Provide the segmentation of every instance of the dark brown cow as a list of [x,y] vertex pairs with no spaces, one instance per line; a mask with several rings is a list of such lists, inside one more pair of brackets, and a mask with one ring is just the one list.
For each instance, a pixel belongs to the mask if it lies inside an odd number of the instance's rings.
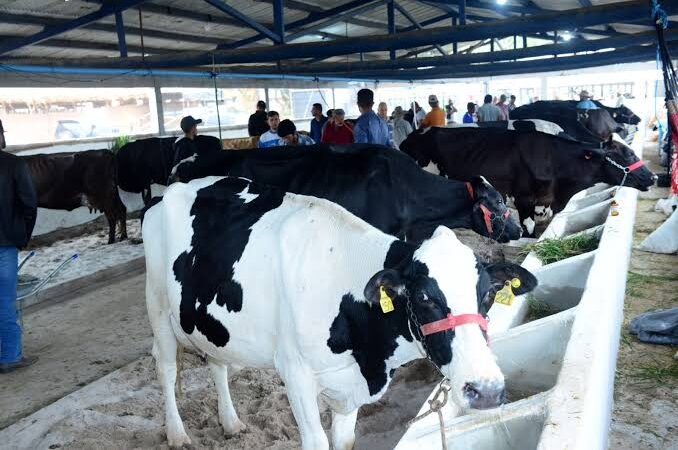
[[92,210],[102,211],[108,220],[109,228],[109,244],[115,242],[116,221],[120,223],[121,240],[127,239],[126,222],[126,208],[118,194],[115,158],[112,152],[105,150],[90,150],[81,152],[31,155],[22,157],[27,163],[35,184],[39,207],[71,211],[81,206],[85,206]]

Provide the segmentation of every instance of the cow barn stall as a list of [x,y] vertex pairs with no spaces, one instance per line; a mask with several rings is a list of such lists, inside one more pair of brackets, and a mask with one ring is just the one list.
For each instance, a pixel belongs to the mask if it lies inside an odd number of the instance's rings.
[[[7,2],[0,9],[0,121],[4,118],[8,151],[22,155],[111,148],[111,139],[125,133],[134,139],[178,135],[178,118],[186,114],[199,114],[207,120],[200,132],[220,138],[225,151],[254,147],[257,139],[246,138],[245,120],[256,100],[262,99],[305,128],[311,103],[347,109],[347,116],[358,116],[354,98],[358,88],[369,87],[391,106],[425,100],[432,91],[443,101],[456,97],[448,87],[471,80],[480,95],[533,74],[544,74],[518,95],[522,102],[549,96],[548,74],[574,76],[604,67],[621,71],[626,67],[654,68],[656,41],[653,14],[665,19],[664,39],[668,53],[677,54],[678,2],[551,0],[359,0],[334,2],[327,0],[192,0],[72,0],[64,2]],[[490,311],[490,347],[506,377],[507,404],[478,414],[462,414],[450,401],[443,408],[447,448],[606,448],[610,440],[616,448],[661,448],[644,436],[666,434],[662,445],[678,445],[663,424],[650,425],[638,442],[623,439],[635,433],[633,424],[617,423],[612,440],[608,436],[609,420],[624,416],[611,408],[628,251],[631,246],[637,190],[598,184],[575,195],[539,238],[590,235],[598,242],[599,249],[545,266],[528,250],[529,238],[500,245],[469,230],[455,230],[461,240],[487,261],[518,262],[537,276],[541,286],[528,296],[518,296],[510,306],[495,304]],[[152,335],[144,302],[144,250],[138,218],[144,202],[139,194],[119,191],[120,200],[127,208],[129,240],[107,245],[106,224],[89,202],[71,212],[41,208],[33,246],[37,254],[33,269],[37,276],[64,253],[81,253],[80,261],[66,270],[25,306],[25,350],[42,358],[34,367],[0,377],[0,440],[10,448],[167,448],[163,397],[151,353]],[[248,430],[226,437],[219,421],[217,394],[204,358],[189,349],[184,355],[178,408],[194,448],[301,448],[301,437],[289,404],[285,384],[273,369],[246,369],[229,377],[236,412]],[[440,425],[435,413],[410,425],[410,420],[427,411],[440,376],[423,358],[398,369],[384,397],[359,409],[355,448],[441,448]],[[668,407],[645,396],[642,401],[670,416],[678,409],[675,390],[667,394]],[[319,400],[321,425],[330,437],[332,413],[326,401]],[[655,91],[653,75],[644,82],[645,100],[663,95]],[[634,148],[640,157],[645,136],[642,129],[635,135]],[[590,318],[607,316],[611,318],[602,328]],[[37,140],[14,144],[34,131]],[[153,184],[153,195],[162,195],[165,186]],[[621,206],[612,210],[609,201],[615,194]],[[119,118],[97,115],[97,111],[117,112]],[[30,93],[53,89],[45,99]],[[64,96],[79,89],[95,94]],[[551,316],[539,318],[539,309],[548,308]],[[3,88],[20,92],[3,97]],[[95,93],[110,90],[108,100]],[[664,266],[677,267],[674,256]]]

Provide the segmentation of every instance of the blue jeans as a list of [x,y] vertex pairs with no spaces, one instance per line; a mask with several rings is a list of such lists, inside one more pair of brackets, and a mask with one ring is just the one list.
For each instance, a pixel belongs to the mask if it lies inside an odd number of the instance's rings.
[[12,246],[0,246],[0,363],[4,364],[19,361],[22,357],[21,328],[18,323],[16,297],[18,252],[17,248]]

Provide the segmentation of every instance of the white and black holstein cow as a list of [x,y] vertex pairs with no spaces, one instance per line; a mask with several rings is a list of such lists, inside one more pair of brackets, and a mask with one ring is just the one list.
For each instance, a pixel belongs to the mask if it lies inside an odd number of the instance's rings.
[[190,347],[206,354],[218,394],[218,415],[227,435],[244,430],[246,425],[239,420],[229,393],[226,365],[276,369],[285,384],[293,413],[300,430],[303,449],[328,449],[328,439],[321,425],[317,397],[322,396],[333,412],[331,439],[335,449],[352,449],[358,407],[379,399],[385,392],[396,368],[421,356],[420,346],[451,381],[453,398],[462,408],[493,408],[505,401],[505,380],[487,343],[485,316],[496,292],[508,279],[519,278],[522,284],[516,293],[525,293],[536,287],[536,279],[522,267],[508,263],[485,266],[444,225],[437,228],[431,237],[418,244],[401,241],[375,228],[334,203],[314,197],[292,194],[240,178],[209,177],[170,186],[161,202],[148,209],[143,225],[147,270],[146,302],[154,336],[153,353],[165,398],[167,438],[171,447],[190,443],[178,411],[174,393],[178,345]]
[[625,143],[612,140],[607,142],[604,149],[594,148],[588,145],[543,133],[532,131],[516,131],[487,128],[431,128],[429,131],[410,134],[400,146],[402,151],[411,156],[421,167],[444,176],[462,180],[467,180],[480,175],[485,177],[505,196],[513,197],[520,219],[528,235],[533,234],[535,222],[548,220],[552,213],[560,212],[574,194],[599,182],[617,185],[624,181],[624,185],[644,191],[653,185],[655,176]]
[[524,120],[519,120],[497,121],[473,123],[452,123],[445,126],[445,128],[462,128],[466,127],[475,128],[495,128],[512,130],[533,131],[538,131],[556,136],[560,136],[564,134],[564,130],[558,124],[544,120],[538,119],[526,119]]
[[518,239],[522,231],[520,225],[511,217],[502,197],[493,186],[480,178],[469,178],[466,183],[454,180],[444,180],[422,171],[411,158],[398,151],[375,145],[327,146],[327,145],[231,151],[189,158],[173,169],[173,177],[181,182],[212,175],[240,176],[262,183],[278,187],[289,192],[323,198],[333,201],[384,232],[411,240],[420,240],[430,236],[439,224],[451,228],[466,228],[500,242]]

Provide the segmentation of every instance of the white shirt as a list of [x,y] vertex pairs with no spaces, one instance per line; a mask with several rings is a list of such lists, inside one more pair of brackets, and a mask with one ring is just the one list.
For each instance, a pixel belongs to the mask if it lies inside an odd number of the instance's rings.
[[276,132],[269,130],[260,136],[258,146],[260,148],[265,148],[286,145],[280,138]]

